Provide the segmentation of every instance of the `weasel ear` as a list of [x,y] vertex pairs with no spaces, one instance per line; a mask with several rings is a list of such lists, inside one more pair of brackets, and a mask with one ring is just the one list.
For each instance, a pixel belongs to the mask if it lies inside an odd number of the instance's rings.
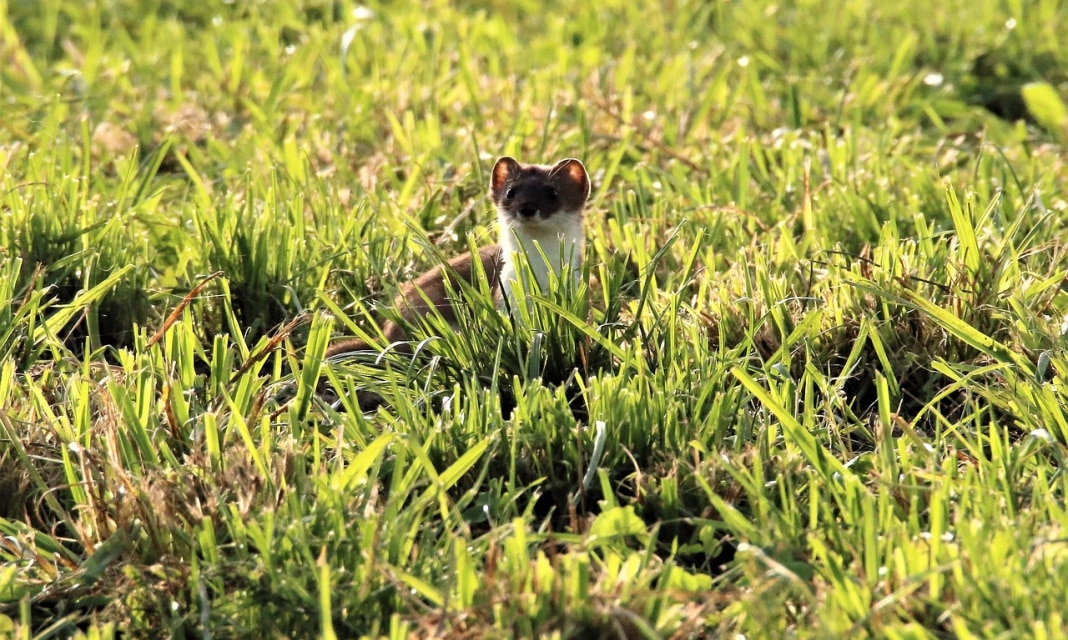
[[504,184],[511,178],[519,174],[520,170],[520,165],[515,159],[505,156],[497,160],[492,170],[490,189],[491,196],[495,196],[504,188]]
[[581,202],[585,204],[590,192],[590,183],[588,175],[582,162],[574,158],[567,158],[556,163],[551,170],[551,173],[554,178],[565,181],[570,187],[578,192],[581,196]]

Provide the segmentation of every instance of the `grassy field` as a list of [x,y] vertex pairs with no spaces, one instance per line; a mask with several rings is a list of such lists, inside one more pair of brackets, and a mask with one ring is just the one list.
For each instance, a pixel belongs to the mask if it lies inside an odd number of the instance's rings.
[[[631,2],[439,1],[358,4],[347,0],[0,0],[0,637],[395,638],[1061,638],[1068,624],[1068,241],[1068,4],[1059,0]],[[494,216],[485,194],[493,159],[506,153],[529,163],[581,157],[593,178],[586,253],[590,286],[536,298],[528,322],[512,325],[480,291],[454,335],[433,319],[415,329],[419,353],[322,360],[330,337],[361,334],[375,341],[396,285],[465,248],[494,240]],[[354,404],[357,389],[379,393],[384,405],[364,415]],[[336,407],[315,395],[327,382],[343,394]]]

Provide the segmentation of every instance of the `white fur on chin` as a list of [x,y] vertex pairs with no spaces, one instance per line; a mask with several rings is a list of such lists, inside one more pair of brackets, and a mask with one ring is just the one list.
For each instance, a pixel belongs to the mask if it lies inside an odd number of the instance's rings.
[[498,216],[501,238],[503,265],[500,277],[502,290],[507,298],[510,309],[515,309],[513,285],[519,280],[515,262],[515,255],[521,253],[526,256],[540,291],[548,291],[551,272],[561,279],[569,275],[576,284],[580,275],[583,246],[582,216],[580,212],[566,212],[560,211],[546,219],[537,216],[524,220],[519,220],[502,212]]

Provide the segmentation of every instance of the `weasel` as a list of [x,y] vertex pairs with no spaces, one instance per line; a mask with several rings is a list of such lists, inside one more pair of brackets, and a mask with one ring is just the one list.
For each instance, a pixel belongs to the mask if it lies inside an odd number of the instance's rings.
[[[590,192],[590,180],[583,165],[578,159],[568,158],[551,165],[524,165],[509,157],[501,157],[495,164],[491,173],[489,196],[496,208],[499,230],[499,243],[480,248],[477,253],[467,252],[423,274],[402,289],[392,303],[407,323],[436,310],[455,327],[455,305],[463,305],[463,300],[450,297],[446,280],[451,278],[476,284],[481,274],[474,264],[479,260],[499,308],[514,311],[518,294],[516,260],[519,254],[525,255],[540,291],[548,291],[551,273],[559,280],[569,277],[577,281],[580,272],[584,239],[583,226],[583,210]],[[365,341],[353,338],[331,344],[326,353],[327,357],[371,349]],[[382,326],[383,335],[391,344],[406,338],[404,325],[389,321]],[[461,290],[455,286],[451,292],[458,295]]]

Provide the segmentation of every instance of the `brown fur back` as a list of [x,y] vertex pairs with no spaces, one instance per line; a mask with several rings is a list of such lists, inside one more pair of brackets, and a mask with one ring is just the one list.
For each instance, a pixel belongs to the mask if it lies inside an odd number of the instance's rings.
[[[429,271],[404,287],[394,300],[393,305],[408,324],[414,323],[417,319],[430,313],[432,305],[451,325],[456,323],[455,305],[464,303],[459,299],[447,299],[446,277],[459,282],[466,282],[477,287],[481,273],[475,267],[471,252],[467,252]],[[500,298],[500,274],[503,264],[503,259],[500,246],[495,244],[480,248],[478,252],[478,258],[487,277],[495,299]],[[365,341],[353,338],[332,344],[327,350],[326,356],[330,357],[338,354],[370,350],[369,345]],[[386,338],[391,343],[405,340],[405,328],[389,320],[381,327]],[[454,285],[451,290],[454,295],[462,295],[462,289]],[[427,299],[439,301],[435,304],[428,304]],[[402,345],[400,349],[405,352],[409,347]]]

